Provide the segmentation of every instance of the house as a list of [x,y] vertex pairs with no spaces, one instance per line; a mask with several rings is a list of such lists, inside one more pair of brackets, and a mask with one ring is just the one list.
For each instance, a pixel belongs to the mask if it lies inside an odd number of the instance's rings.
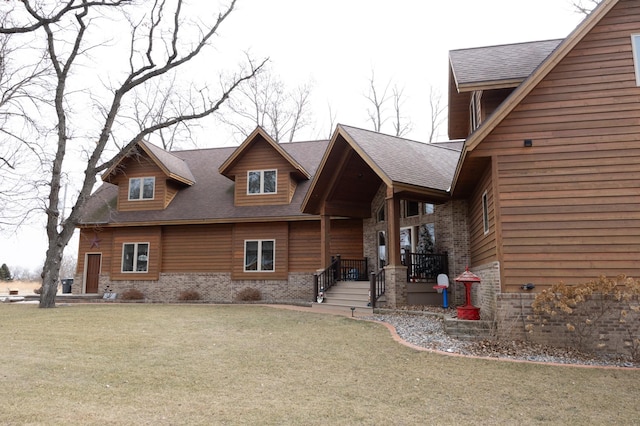
[[[449,143],[423,144],[339,124],[330,141],[277,144],[259,128],[238,148],[168,153],[145,143],[103,176],[106,185],[94,194],[81,229],[78,270],[82,292],[97,291],[95,282],[141,287],[150,294],[160,288],[161,300],[187,286],[216,286],[205,299],[232,301],[234,293],[246,286],[260,287],[270,300],[313,300],[312,276],[331,265],[333,257],[365,259],[370,272],[384,271],[386,304],[393,307],[427,301],[424,283],[412,283],[418,264],[409,259],[420,243],[421,230],[430,230],[434,253],[445,255],[450,279],[467,267],[482,279],[472,295],[483,316],[504,325],[526,317],[535,293],[560,281],[579,283],[604,275],[625,274],[640,277],[640,3],[632,0],[605,0],[565,39],[455,50],[449,53]],[[453,303],[461,303],[461,290],[452,282]],[[101,267],[91,265],[98,253]]]
[[[364,239],[364,228],[372,198],[378,193],[383,179],[397,179],[415,192],[425,183],[419,172],[420,163],[410,161],[420,157],[443,170],[437,182],[439,197],[445,197],[462,144],[429,145],[339,125],[332,140],[292,143],[277,143],[259,127],[238,147],[169,152],[146,142],[140,142],[102,176],[103,184],[90,198],[85,208],[81,226],[75,293],[100,293],[106,288],[118,293],[131,289],[139,290],[151,301],[176,301],[184,291],[197,291],[204,301],[229,303],[237,300],[238,294],[246,288],[257,289],[266,302],[310,302],[316,298],[313,285],[314,273],[328,265],[332,256],[360,262],[356,268],[360,279],[369,280],[368,272],[385,263],[384,239]],[[363,197],[367,199],[358,214],[341,215],[337,206],[325,207],[322,214],[303,212],[302,207],[308,197],[312,180],[321,164],[329,171],[326,155],[328,145],[340,144],[347,139],[356,147],[363,146],[374,155],[373,161],[384,164],[390,145],[407,152],[401,159],[409,164],[392,169],[386,165],[371,171],[359,157],[350,155],[336,179],[354,178],[359,183],[332,191],[332,196],[353,201]],[[433,206],[407,202],[402,224],[406,253],[415,251],[418,243],[418,229],[422,224],[433,232]],[[423,286],[416,293],[434,293],[431,286]],[[314,185],[316,189],[328,187],[324,181]],[[332,231],[329,239],[321,230]]]

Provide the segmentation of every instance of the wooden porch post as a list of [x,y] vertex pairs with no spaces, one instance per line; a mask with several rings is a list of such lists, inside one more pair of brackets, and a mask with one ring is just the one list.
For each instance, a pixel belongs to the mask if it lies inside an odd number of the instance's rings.
[[327,268],[331,264],[330,241],[331,243],[330,228],[331,228],[330,223],[331,217],[323,212],[321,215],[321,253],[322,269]]
[[387,209],[387,231],[388,239],[387,243],[388,259],[389,265],[397,266],[401,264],[400,241],[400,200],[394,193],[393,187],[387,187],[386,203]]

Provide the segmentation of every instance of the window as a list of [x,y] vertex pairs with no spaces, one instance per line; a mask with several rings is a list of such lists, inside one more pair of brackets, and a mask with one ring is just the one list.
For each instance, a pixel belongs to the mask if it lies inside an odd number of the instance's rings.
[[632,49],[635,69],[636,81],[637,86],[640,86],[640,34],[632,34],[631,37],[632,45]]
[[122,268],[122,272],[148,272],[148,267],[149,243],[123,243]]
[[248,171],[248,181],[247,194],[259,194],[276,193],[277,174],[276,170],[265,170],[261,171]]
[[245,240],[244,272],[270,272],[274,271],[274,264],[275,244],[274,240]]
[[129,181],[129,200],[133,200],[152,199],[154,198],[155,177],[145,177],[143,178],[131,178]]
[[385,220],[385,207],[383,204],[379,209],[377,213],[377,221],[380,222],[384,222]]
[[426,214],[433,214],[434,212],[434,204],[426,203],[424,203],[423,206],[423,213]]
[[482,197],[482,208],[483,218],[484,234],[487,234],[489,231],[489,227],[488,206],[488,199],[487,192],[485,191]]
[[410,217],[419,215],[419,203],[415,201],[405,201],[405,217]]

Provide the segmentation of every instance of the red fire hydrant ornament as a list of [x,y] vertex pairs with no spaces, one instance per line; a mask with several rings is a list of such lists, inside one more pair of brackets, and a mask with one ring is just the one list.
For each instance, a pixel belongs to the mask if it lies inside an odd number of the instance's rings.
[[480,308],[476,307],[471,304],[471,286],[475,283],[480,283],[481,279],[476,275],[470,272],[467,266],[465,272],[458,276],[454,281],[463,283],[465,286],[466,301],[464,306],[457,307],[457,313],[458,319],[465,320],[480,320]]

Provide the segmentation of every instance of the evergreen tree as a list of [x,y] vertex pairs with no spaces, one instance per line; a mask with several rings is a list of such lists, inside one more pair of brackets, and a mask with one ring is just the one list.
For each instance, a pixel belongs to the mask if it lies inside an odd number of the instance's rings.
[[11,275],[10,271],[7,265],[3,263],[1,267],[0,268],[0,281],[10,281],[13,279]]

